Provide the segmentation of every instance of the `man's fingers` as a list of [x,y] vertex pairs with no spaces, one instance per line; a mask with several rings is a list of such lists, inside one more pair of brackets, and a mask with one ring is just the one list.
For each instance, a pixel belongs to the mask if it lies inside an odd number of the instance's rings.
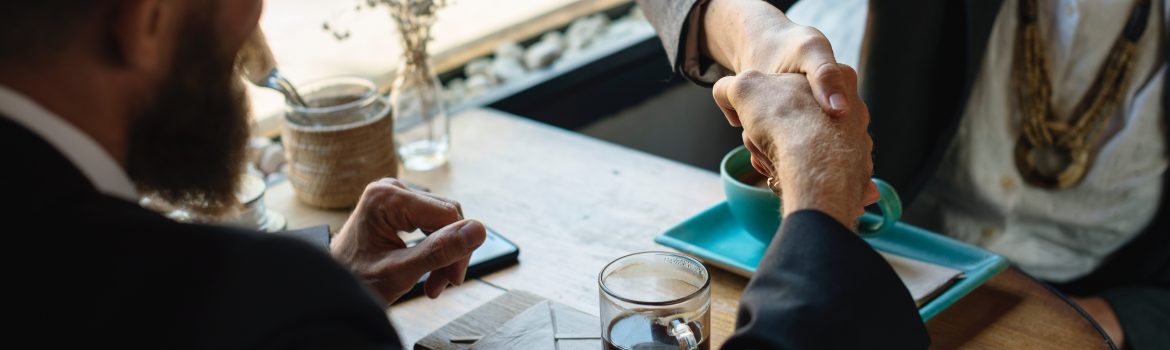
[[449,283],[449,278],[446,276],[447,270],[443,269],[431,271],[431,272],[424,283],[424,292],[427,296],[429,298],[433,299],[438,297],[445,289]]
[[740,127],[741,125],[738,114],[735,110],[731,103],[729,94],[732,93],[731,89],[736,77],[732,76],[720,78],[714,85],[712,91],[713,97],[717,105],[723,113],[731,126],[736,127]]
[[414,229],[419,229],[428,234],[462,219],[459,206],[450,202],[442,200],[414,191],[407,191],[402,196],[401,204],[390,208],[399,208],[398,213],[401,225],[397,228],[401,231],[410,231]]
[[455,208],[458,214],[458,220],[462,220],[464,218],[461,205],[459,202],[446,198],[438,196],[428,192],[420,191],[414,191],[422,195],[430,197],[437,200],[442,201],[447,203]]
[[874,204],[880,200],[880,192],[877,187],[876,183],[872,181],[868,181],[863,196],[863,205],[869,205]]
[[442,273],[450,284],[457,286],[462,285],[465,279],[471,256],[470,255],[452,264],[442,268],[437,271]]
[[456,202],[436,197],[409,189],[396,179],[386,178],[368,185],[362,197],[360,206],[373,217],[380,218],[386,224],[395,230],[408,232],[419,228],[426,233],[432,232],[462,219],[461,208]]
[[750,159],[752,165],[755,170],[766,177],[772,177],[772,171],[767,167],[760,161],[758,156],[753,155]]
[[[401,266],[416,275],[438,270],[469,258],[472,252],[482,244],[486,238],[486,231],[483,225],[473,220],[464,220],[443,228],[433,233],[415,246],[407,249],[406,260]],[[442,278],[444,285],[448,279]]]
[[859,217],[865,214],[865,206],[871,205],[875,203],[880,200],[880,192],[877,188],[876,184],[872,181],[867,181],[867,184],[864,190],[862,206],[858,209],[857,216]]
[[741,133],[743,142],[751,155],[751,162],[753,166],[759,173],[768,177],[772,177],[773,170],[770,163],[766,156],[748,136],[746,132]]
[[448,285],[460,286],[464,282],[472,253],[468,253],[465,257],[451,264],[436,270],[432,271],[425,284],[424,289],[429,298],[436,298],[445,290]]
[[445,268],[448,272],[448,279],[452,284],[457,286],[462,285],[465,280],[467,271],[470,261],[471,256],[469,254],[467,257]]

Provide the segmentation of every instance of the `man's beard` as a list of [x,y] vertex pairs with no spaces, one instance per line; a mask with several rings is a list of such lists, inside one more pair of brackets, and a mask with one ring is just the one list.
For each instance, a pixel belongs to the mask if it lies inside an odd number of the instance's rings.
[[244,167],[245,146],[249,133],[243,88],[234,71],[235,53],[227,52],[211,33],[215,29],[210,20],[194,21],[183,30],[169,76],[161,85],[154,100],[135,116],[130,127],[127,168],[128,174],[142,193],[176,206],[180,206],[200,215],[221,215],[239,204],[234,194]]

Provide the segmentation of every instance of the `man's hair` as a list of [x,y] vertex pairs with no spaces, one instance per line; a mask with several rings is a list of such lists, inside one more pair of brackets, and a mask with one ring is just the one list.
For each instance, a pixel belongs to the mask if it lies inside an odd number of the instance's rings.
[[23,0],[9,2],[0,6],[0,61],[13,61],[32,62],[50,56],[62,50],[77,33],[83,24],[106,0]]

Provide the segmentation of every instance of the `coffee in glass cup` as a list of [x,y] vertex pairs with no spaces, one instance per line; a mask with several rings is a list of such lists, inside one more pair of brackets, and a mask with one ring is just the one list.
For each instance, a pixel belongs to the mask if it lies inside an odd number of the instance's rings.
[[703,264],[694,258],[683,254],[667,252],[642,252],[621,257],[607,265],[599,275],[600,313],[603,347],[607,349],[635,350],[654,349],[668,349],[705,350],[710,348],[710,276]]

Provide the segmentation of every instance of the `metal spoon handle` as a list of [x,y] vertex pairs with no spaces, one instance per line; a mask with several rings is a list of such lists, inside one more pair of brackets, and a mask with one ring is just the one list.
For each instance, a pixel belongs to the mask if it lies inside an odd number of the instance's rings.
[[298,106],[307,106],[304,100],[296,90],[292,83],[280,73],[276,66],[272,51],[267,43],[265,35],[258,27],[249,38],[240,51],[238,64],[241,72],[247,80],[256,85],[276,90],[283,94],[288,101]]
[[286,77],[282,75],[278,69],[273,68],[269,73],[261,86],[276,90],[282,93],[286,99],[296,106],[308,107],[307,103],[298,92],[295,87]]

